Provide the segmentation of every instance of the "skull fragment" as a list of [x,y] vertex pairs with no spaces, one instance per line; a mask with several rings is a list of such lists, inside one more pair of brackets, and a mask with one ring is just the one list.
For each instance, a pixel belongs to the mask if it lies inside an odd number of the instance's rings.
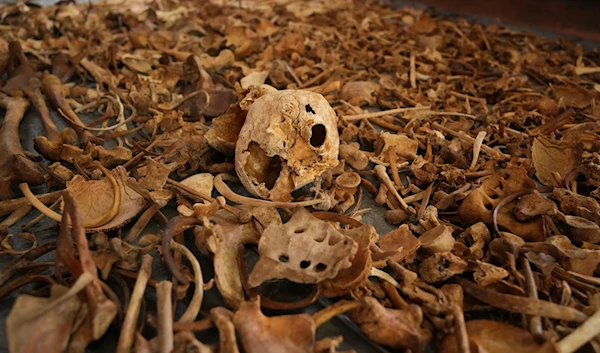
[[358,243],[335,228],[325,221],[318,219],[305,209],[300,207],[296,209],[288,222],[282,225],[273,223],[266,227],[260,239],[258,247],[259,253],[259,258],[248,279],[250,286],[255,287],[268,280],[284,278],[299,283],[319,283],[325,280],[335,278],[339,272],[352,266],[352,259],[358,250]]
[[250,107],[237,141],[235,153],[235,166],[238,177],[247,190],[253,194],[262,198],[280,201],[291,201],[290,193],[312,182],[324,172],[338,164],[339,139],[336,114],[323,96],[309,91],[284,90],[269,93],[257,99]]

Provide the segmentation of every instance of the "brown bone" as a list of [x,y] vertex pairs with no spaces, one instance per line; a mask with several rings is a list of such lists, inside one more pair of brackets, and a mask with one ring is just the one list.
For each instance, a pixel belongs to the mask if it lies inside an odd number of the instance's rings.
[[0,162],[0,201],[12,197],[12,193],[10,188],[13,183],[22,182],[26,182],[33,185],[38,185],[44,182],[43,177],[36,164],[27,158],[20,141],[19,134],[19,126],[29,105],[27,101],[23,98],[18,97],[12,98],[0,92],[0,104],[6,111],[5,117],[0,129]]
[[64,93],[62,89],[62,85],[59,78],[49,73],[44,73],[42,80],[42,88],[44,92],[54,108],[61,111],[67,119],[67,121],[77,133],[80,140],[80,144],[86,145],[88,141],[97,144],[102,144],[103,140],[99,137],[95,136],[89,131],[82,127],[84,124],[74,111],[71,108],[65,97]]

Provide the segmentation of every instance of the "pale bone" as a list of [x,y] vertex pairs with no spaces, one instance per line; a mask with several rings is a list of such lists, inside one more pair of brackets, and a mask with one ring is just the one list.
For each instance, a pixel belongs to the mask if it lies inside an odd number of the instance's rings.
[[313,92],[294,90],[283,90],[266,94],[255,100],[250,107],[244,124],[240,132],[235,151],[235,166],[238,177],[249,192],[262,198],[280,201],[289,201],[291,192],[312,182],[324,172],[338,164],[339,138],[337,130],[337,116],[325,98],[321,95]]

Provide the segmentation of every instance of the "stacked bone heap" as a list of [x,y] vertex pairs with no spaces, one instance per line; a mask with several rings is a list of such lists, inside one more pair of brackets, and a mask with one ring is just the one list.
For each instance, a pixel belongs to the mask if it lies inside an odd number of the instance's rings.
[[370,1],[213,0],[209,1],[159,0],[148,2],[74,4],[68,0],[43,8],[20,2],[0,8],[0,106],[4,111],[0,133],[0,309],[4,324],[0,342],[12,353],[38,352],[308,352],[437,351],[444,352],[567,352],[599,350],[600,324],[600,190],[600,55],[570,41],[548,39],[498,26],[442,17],[411,8],[396,9]]

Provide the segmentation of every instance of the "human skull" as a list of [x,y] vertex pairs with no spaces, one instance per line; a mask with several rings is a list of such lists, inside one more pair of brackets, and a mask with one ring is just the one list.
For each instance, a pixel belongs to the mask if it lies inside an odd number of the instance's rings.
[[337,116],[327,101],[322,95],[308,91],[292,90],[284,90],[268,93],[255,100],[249,108],[247,116],[238,138],[235,151],[235,166],[238,177],[249,192],[262,198],[280,201],[291,201],[291,192],[312,182],[324,172],[338,164],[339,138],[337,127]]

